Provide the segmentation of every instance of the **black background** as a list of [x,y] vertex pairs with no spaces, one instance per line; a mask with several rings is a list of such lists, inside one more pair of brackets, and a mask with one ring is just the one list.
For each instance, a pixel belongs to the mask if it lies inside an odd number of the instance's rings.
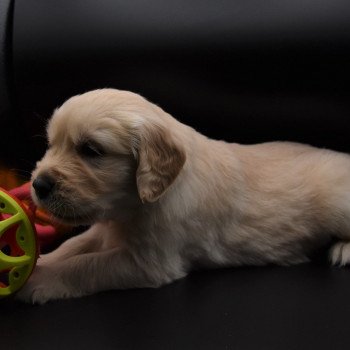
[[[343,151],[350,152],[349,128],[350,36],[350,2],[346,0],[215,0],[149,1],[89,0],[3,0],[0,4],[0,42],[0,92],[2,131],[0,140],[1,154],[0,160],[24,171],[30,171],[45,149],[45,124],[52,111],[71,95],[97,88],[112,87],[137,91],[182,121],[213,138],[245,143],[279,140],[299,141]],[[0,300],[0,347],[5,349],[177,349],[345,349],[350,347],[349,311],[350,279],[349,270],[329,267],[323,253],[315,263],[294,267],[255,267],[195,272],[178,282],[156,290],[113,291],[81,299],[55,302],[42,307],[23,305],[11,299]]]
[[28,1],[19,0],[15,3],[13,34],[13,77],[16,112],[27,137],[21,148],[24,153],[22,159],[34,161],[43,153],[45,142],[40,136],[44,135],[45,121],[56,107],[70,96],[93,89],[107,87],[131,90],[145,96],[179,119],[211,137],[235,142],[250,143],[274,140],[293,140],[350,152],[347,132],[349,111],[350,5],[348,1],[234,1],[230,0],[174,1],[153,0],[149,1],[82,0],[53,2],[44,0]]

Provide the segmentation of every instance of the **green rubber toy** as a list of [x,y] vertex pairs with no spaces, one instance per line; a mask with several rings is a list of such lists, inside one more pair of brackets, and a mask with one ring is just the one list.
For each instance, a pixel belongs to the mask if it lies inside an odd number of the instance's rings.
[[38,247],[35,226],[30,217],[30,214],[24,206],[19,201],[4,190],[0,189],[0,298],[13,294],[23,286],[31,274],[35,266],[38,255]]

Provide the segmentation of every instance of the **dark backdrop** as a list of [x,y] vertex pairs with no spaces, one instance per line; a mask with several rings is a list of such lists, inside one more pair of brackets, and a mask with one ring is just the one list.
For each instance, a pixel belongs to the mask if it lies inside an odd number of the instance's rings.
[[[0,0],[0,160],[22,170],[30,170],[45,149],[44,128],[52,110],[73,94],[105,86],[131,90],[143,94],[182,121],[191,125],[211,137],[246,143],[273,140],[294,140],[350,152],[349,130],[350,34],[350,0],[132,0]],[[321,263],[292,267],[240,268],[195,272],[183,279],[166,287],[152,290],[112,291],[81,299],[55,302],[39,308],[5,299],[0,301],[0,344],[5,349],[79,349],[210,349],[278,349],[349,349],[349,304],[350,282],[348,270],[325,266]]]
[[179,119],[211,137],[245,143],[250,143],[274,140],[293,140],[350,152],[348,136],[349,123],[350,39],[350,1],[295,0],[291,1],[235,1],[229,0],[173,1],[63,0],[54,2],[45,0],[17,0],[14,9],[13,46],[13,77],[15,102],[18,125],[25,130],[18,155],[22,167],[31,168],[35,159],[40,157],[45,147],[44,132],[46,121],[55,107],[72,95],[96,88],[111,87],[138,92],[159,105]]

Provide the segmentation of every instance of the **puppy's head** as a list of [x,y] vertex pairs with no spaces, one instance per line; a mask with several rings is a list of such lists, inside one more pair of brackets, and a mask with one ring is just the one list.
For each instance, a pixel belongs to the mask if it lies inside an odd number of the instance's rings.
[[90,224],[98,220],[117,219],[146,202],[153,202],[159,199],[174,181],[180,172],[185,162],[185,153],[180,143],[173,137],[169,123],[173,126],[174,120],[159,108],[136,94],[116,90],[106,89],[91,92],[71,98],[55,111],[47,129],[49,147],[42,160],[38,162],[32,176],[33,189],[32,195],[35,202],[61,221],[76,224]]

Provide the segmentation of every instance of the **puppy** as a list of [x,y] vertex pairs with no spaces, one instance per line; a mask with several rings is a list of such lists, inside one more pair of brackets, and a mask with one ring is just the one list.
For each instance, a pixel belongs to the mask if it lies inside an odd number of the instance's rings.
[[331,248],[330,257],[333,264],[346,265],[350,260],[350,159],[348,155],[299,144],[280,142],[246,146],[208,139],[188,126],[180,123],[160,108],[134,93],[104,88],[73,97],[56,110],[48,126],[48,150],[33,172],[33,197],[36,203],[47,210],[58,221],[75,225],[89,225],[90,229],[80,235],[68,240],[52,253],[42,255],[33,274],[18,296],[22,300],[34,303],[44,303],[50,300],[83,296],[106,290],[142,287],[158,287],[184,277],[192,268],[274,264],[287,265],[308,262],[310,253],[335,237],[339,241]]

